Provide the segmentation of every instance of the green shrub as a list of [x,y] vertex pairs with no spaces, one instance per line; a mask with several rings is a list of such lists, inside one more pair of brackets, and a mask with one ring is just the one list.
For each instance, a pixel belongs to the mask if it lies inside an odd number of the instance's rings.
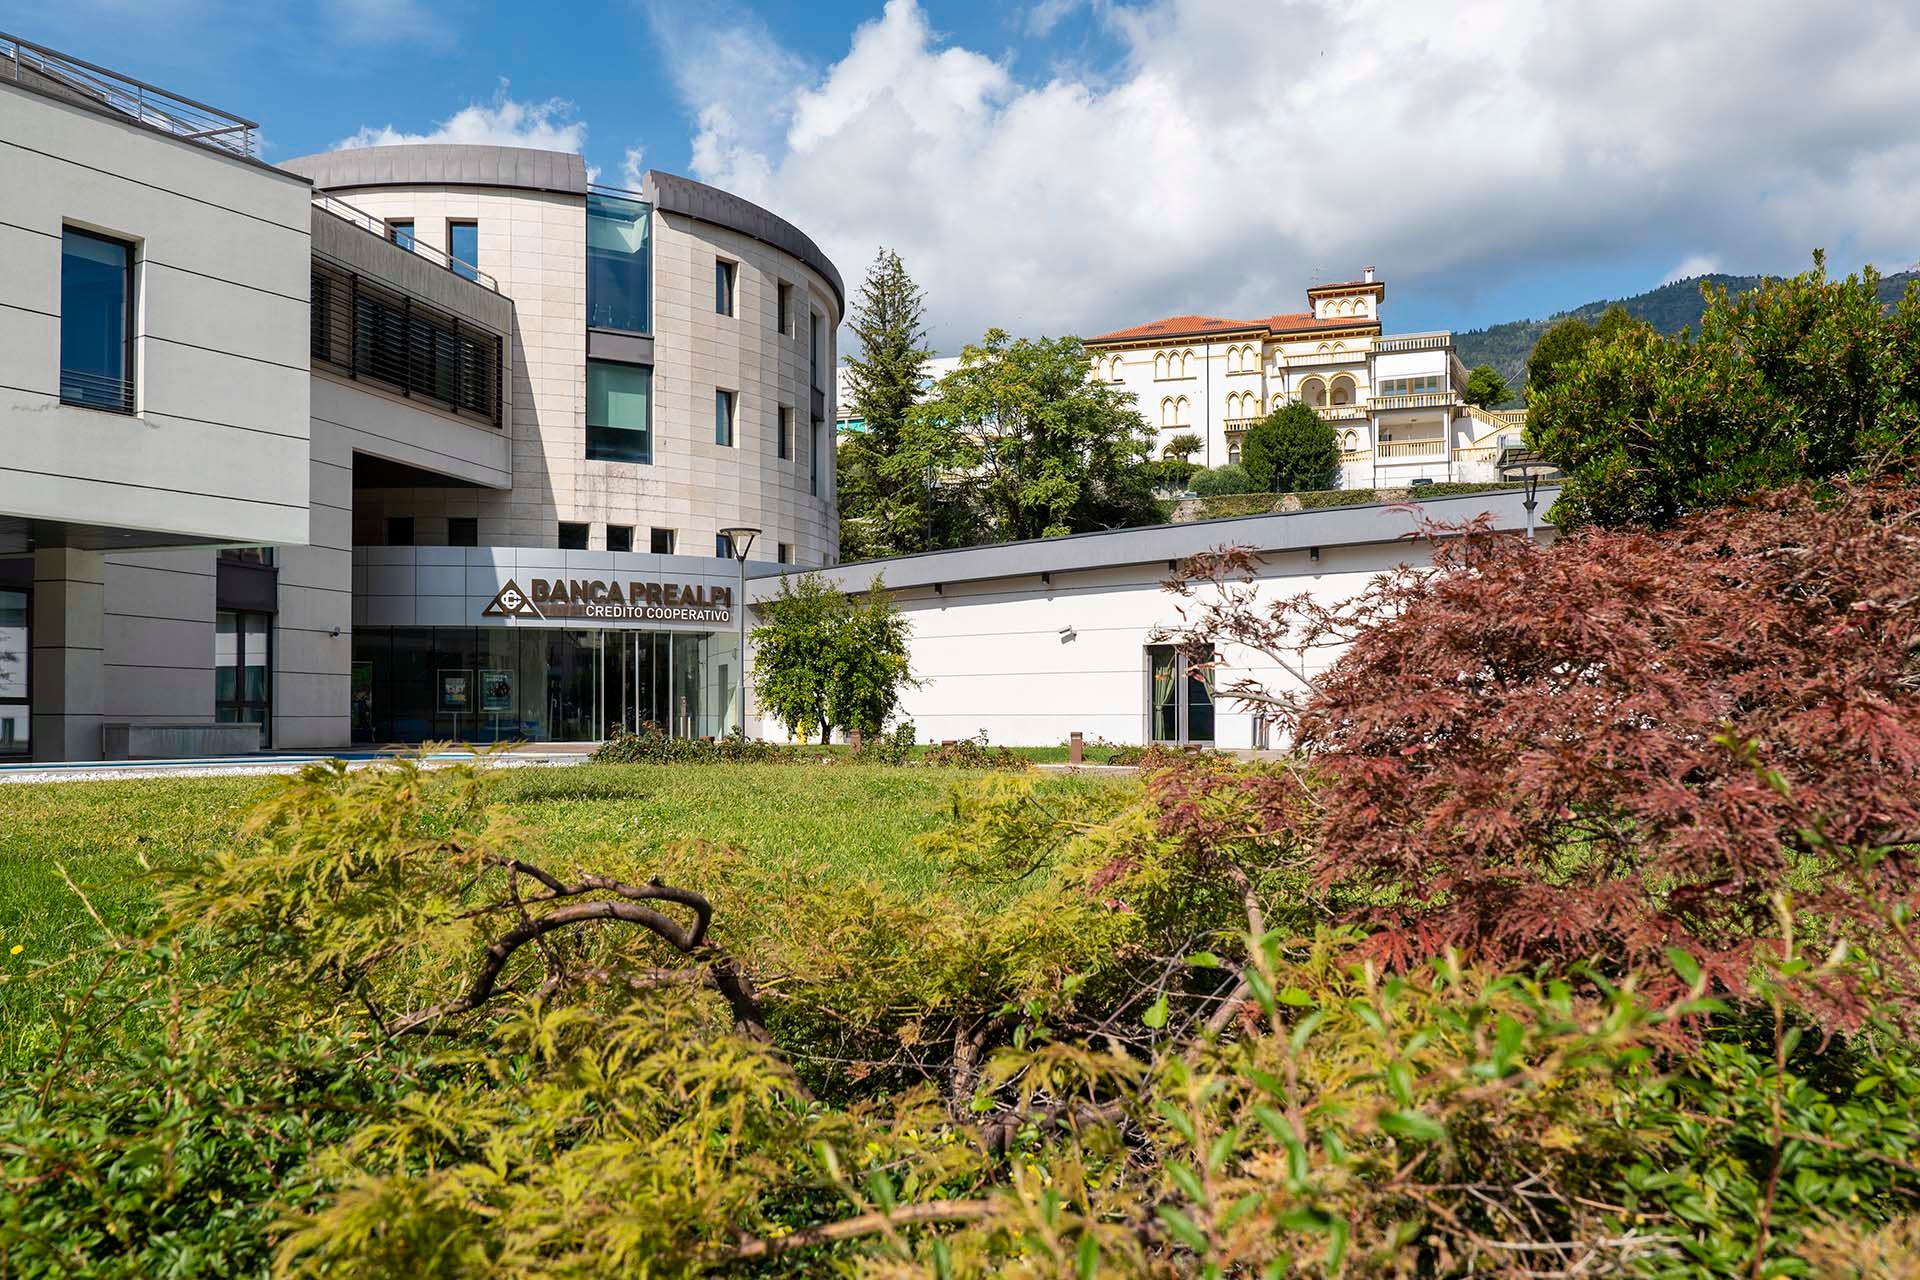
[[1297,495],[1301,509],[1315,509],[1368,504],[1380,501],[1378,493],[1375,489],[1337,489],[1306,492]]
[[1198,470],[1188,479],[1189,486],[1198,496],[1205,497],[1255,492],[1257,488],[1245,468],[1238,464],[1228,463],[1215,468]]

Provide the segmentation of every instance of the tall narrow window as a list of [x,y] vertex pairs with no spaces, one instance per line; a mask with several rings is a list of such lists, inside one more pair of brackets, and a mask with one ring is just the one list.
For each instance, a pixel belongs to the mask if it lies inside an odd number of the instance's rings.
[[651,528],[650,533],[650,553],[657,555],[674,555],[674,530],[662,528]]
[[650,331],[650,206],[644,202],[590,191],[587,201],[587,305],[589,326],[644,333]]
[[477,518],[469,516],[454,516],[448,518],[448,534],[447,545],[455,547],[473,547],[478,545]]
[[822,365],[821,318],[818,312],[810,312],[809,318],[810,328],[810,350],[811,384],[815,390],[825,391],[822,379]]
[[588,545],[589,524],[585,523],[567,522],[559,522],[558,527],[558,548],[565,550],[586,550]]
[[270,743],[271,667],[271,618],[268,614],[222,610],[216,613],[215,691],[216,695],[216,720],[221,723],[250,723],[259,725],[261,747]]
[[415,239],[414,234],[415,224],[413,219],[388,219],[387,224],[388,238],[397,245],[411,253],[415,247]]
[[132,245],[67,227],[62,238],[59,397],[66,403],[127,413],[133,412],[132,313]]
[[729,559],[734,557],[734,544],[731,534],[724,532],[716,533],[716,550],[715,554],[717,558]]
[[448,225],[448,240],[449,266],[457,274],[469,280],[477,280],[479,260],[478,241],[478,223],[471,220],[449,220]]
[[784,336],[792,336],[794,331],[792,309],[793,286],[789,282],[782,281],[777,284],[777,331]]
[[788,460],[792,459],[794,411],[791,406],[780,406],[777,411],[777,422],[776,439],[777,457],[781,460]]
[[735,444],[735,418],[737,397],[735,392],[728,390],[716,390],[715,444],[730,447]]
[[651,462],[650,414],[651,372],[650,367],[589,360],[587,366],[586,456],[588,460],[645,463]]
[[738,264],[724,259],[716,260],[715,284],[716,290],[716,312],[721,315],[736,316]]
[[0,590],[0,757],[27,754],[30,748],[31,704],[29,609],[29,595],[24,591]]
[[810,494],[818,497],[820,489],[822,420],[814,419],[811,423],[810,433],[809,458],[810,465],[809,470]]
[[782,542],[777,544],[777,563],[788,564],[792,563],[792,549],[791,544]]

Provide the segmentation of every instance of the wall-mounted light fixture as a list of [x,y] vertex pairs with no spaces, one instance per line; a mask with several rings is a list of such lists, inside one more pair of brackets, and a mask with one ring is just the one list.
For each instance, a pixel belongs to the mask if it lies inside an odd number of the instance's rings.
[[1064,644],[1070,643],[1077,639],[1077,631],[1070,625],[1060,629],[1058,634],[1061,643]]
[[1042,584],[1044,588],[1051,589],[1052,585],[1052,576],[1050,572],[1043,572],[1040,576]]
[[934,583],[933,588],[934,594],[937,596],[944,596],[943,583]]
[[1320,548],[1316,546],[1309,547],[1309,561],[1317,564],[1321,558]]

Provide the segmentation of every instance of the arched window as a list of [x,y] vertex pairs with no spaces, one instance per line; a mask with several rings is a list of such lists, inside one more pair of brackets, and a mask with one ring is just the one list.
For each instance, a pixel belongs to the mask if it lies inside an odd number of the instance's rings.
[[1156,380],[1165,380],[1168,376],[1168,358],[1166,352],[1157,352],[1154,358],[1154,376]]
[[1300,391],[1300,398],[1309,405],[1316,408],[1324,407],[1326,403],[1326,386],[1319,378],[1309,378],[1302,385]]
[[1174,403],[1172,397],[1166,397],[1161,401],[1160,416],[1161,427],[1167,427],[1174,425]]
[[1180,359],[1180,377],[1193,377],[1194,354],[1189,350],[1182,353]]
[[1355,404],[1355,384],[1352,378],[1341,374],[1333,379],[1331,391],[1331,404],[1339,406]]
[[1231,443],[1228,449],[1228,463],[1235,465],[1240,464],[1242,455],[1241,452],[1241,446],[1237,443]]
[[1188,397],[1182,396],[1176,400],[1175,407],[1176,425],[1189,425],[1191,405]]
[[1357,434],[1352,430],[1348,430],[1342,435],[1341,446],[1342,450],[1349,453],[1357,450],[1358,444]]

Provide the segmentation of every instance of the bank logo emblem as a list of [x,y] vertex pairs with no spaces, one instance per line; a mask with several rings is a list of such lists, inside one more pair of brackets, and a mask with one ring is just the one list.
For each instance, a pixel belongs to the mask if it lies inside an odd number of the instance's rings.
[[542,615],[532,600],[510,579],[500,590],[481,614],[487,617],[526,618],[540,619]]

